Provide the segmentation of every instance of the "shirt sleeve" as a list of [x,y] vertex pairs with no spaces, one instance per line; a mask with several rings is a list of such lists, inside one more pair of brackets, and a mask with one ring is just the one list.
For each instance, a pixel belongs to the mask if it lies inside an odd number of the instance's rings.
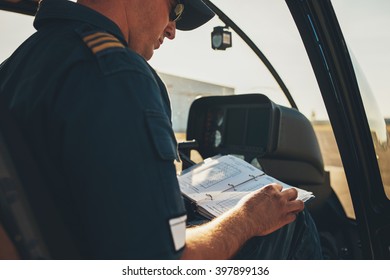
[[73,232],[79,241],[82,253],[86,258],[101,259],[163,259],[178,258],[185,242],[185,211],[178,184],[173,160],[177,157],[176,142],[169,118],[166,114],[158,85],[153,77],[145,71],[135,70],[123,70],[103,76],[99,70],[85,65],[80,65],[66,79],[54,103],[52,122],[49,126],[52,137],[57,137],[58,146],[52,147],[52,153],[66,181],[68,200],[77,216],[65,217],[72,226]]

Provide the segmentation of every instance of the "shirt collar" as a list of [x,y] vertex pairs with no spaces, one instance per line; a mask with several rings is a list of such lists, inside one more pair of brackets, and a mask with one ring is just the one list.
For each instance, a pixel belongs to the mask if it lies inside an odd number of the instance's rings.
[[114,35],[120,40],[127,46],[127,43],[123,36],[122,32],[116,24],[108,18],[92,9],[80,4],[74,3],[70,1],[66,0],[43,0],[40,5],[34,21],[34,27],[38,30],[47,23],[51,20],[57,19],[74,20],[85,22],[100,28]]

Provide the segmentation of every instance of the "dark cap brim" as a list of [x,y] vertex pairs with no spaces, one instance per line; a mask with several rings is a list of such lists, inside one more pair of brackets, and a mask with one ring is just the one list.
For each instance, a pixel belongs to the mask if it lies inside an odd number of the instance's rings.
[[215,14],[202,0],[183,0],[180,2],[184,4],[184,10],[182,15],[180,19],[176,23],[176,28],[180,30],[192,30],[204,24],[213,18]]

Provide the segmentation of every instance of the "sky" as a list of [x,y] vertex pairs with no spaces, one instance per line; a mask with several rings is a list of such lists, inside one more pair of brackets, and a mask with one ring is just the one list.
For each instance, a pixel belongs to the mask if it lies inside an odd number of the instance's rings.
[[[216,18],[196,31],[186,32],[178,31],[175,40],[171,41],[166,39],[160,49],[156,51],[149,63],[159,71],[184,77],[217,84],[234,87],[237,93],[249,93],[256,92],[268,94],[272,100],[283,105],[288,105],[279,87],[262,64],[240,39],[237,34],[233,34],[233,47],[225,51],[216,51],[211,49],[210,34],[214,27],[223,24]],[[300,110],[310,118],[315,114],[317,119],[327,119],[323,103],[319,96],[319,90],[297,30],[289,13],[287,6],[283,0],[215,0],[214,3],[227,14],[250,36],[271,62],[292,94]],[[385,117],[390,118],[390,83],[388,83],[390,74],[390,0],[332,0],[350,50],[361,67],[360,72],[365,74],[366,79],[365,88],[371,88],[376,98],[378,106],[370,104],[370,108],[377,108]],[[35,31],[32,26],[33,18],[6,12],[0,12],[0,61],[6,59],[22,41]],[[373,103],[371,97],[368,102]]]

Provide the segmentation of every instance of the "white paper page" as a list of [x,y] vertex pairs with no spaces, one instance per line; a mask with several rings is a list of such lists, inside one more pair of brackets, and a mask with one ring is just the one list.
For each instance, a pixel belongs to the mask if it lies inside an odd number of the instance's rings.
[[[292,187],[269,176],[264,174],[264,175],[254,180],[241,185],[234,190],[234,189],[221,193],[213,199],[210,198],[206,200],[199,202],[199,206],[203,207],[205,210],[214,216],[218,216],[232,208],[246,195],[267,185],[273,183],[277,183],[283,186],[283,190],[285,190]],[[301,189],[295,188],[298,192],[298,196],[297,199],[304,201],[304,202],[314,197],[311,192],[306,191]]]
[[223,157],[207,159],[202,165],[198,166],[191,171],[182,175],[178,176],[180,187],[182,192],[189,197],[198,202],[204,199],[209,199],[216,196],[224,190],[229,189],[255,176],[263,174],[263,172],[244,161],[233,156],[229,155]]

